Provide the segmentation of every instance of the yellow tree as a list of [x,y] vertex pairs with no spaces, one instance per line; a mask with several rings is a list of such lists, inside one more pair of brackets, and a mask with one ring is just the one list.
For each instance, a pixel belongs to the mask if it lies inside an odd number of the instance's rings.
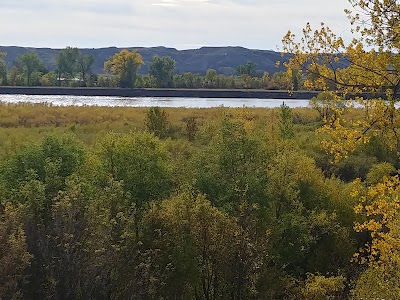
[[[378,134],[385,138],[388,146],[394,148],[399,146],[400,139],[398,132],[400,121],[396,105],[400,99],[400,4],[398,0],[348,0],[354,9],[346,11],[352,26],[353,39],[347,45],[341,37],[334,34],[329,27],[324,24],[317,30],[313,30],[309,23],[303,30],[303,35],[299,41],[292,32],[288,32],[283,41],[285,50],[293,55],[287,65],[288,71],[301,70],[307,77],[305,84],[308,88],[325,91],[331,100],[333,113],[324,119],[325,123],[318,131],[323,133],[327,137],[321,144],[333,157],[334,162],[344,158],[361,144],[368,143],[371,137]],[[360,222],[355,225],[356,232],[364,232],[369,236],[367,244],[355,256],[359,262],[369,267],[361,276],[355,290],[357,299],[400,299],[400,232],[399,228],[400,218],[400,181],[398,177],[388,175],[386,178],[369,185],[356,181],[353,195],[359,199],[359,204],[355,208],[356,213],[360,214]],[[355,105],[363,109],[361,118],[352,120],[344,116],[345,106],[339,105],[344,99],[349,99],[347,107]]]
[[379,182],[365,187],[360,180],[356,180],[353,196],[358,198],[360,203],[355,208],[355,212],[361,216],[361,222],[357,222],[354,227],[357,232],[366,232],[370,237],[370,241],[354,255],[355,260],[370,267],[367,271],[362,274],[357,284],[355,291],[358,299],[400,299],[400,226],[400,177],[397,175],[390,177],[383,176]]
[[134,86],[136,80],[137,72],[144,63],[142,57],[136,50],[131,52],[125,49],[124,49],[117,53],[111,58],[105,61],[104,66],[105,72],[115,75],[119,78],[119,83],[120,87],[131,88]]
[[400,57],[399,53],[400,25],[400,12],[398,0],[349,0],[355,11],[346,11],[353,26],[354,39],[346,45],[343,39],[332,32],[329,27],[324,24],[317,30],[313,30],[309,23],[303,30],[303,35],[299,41],[294,34],[289,31],[283,40],[285,51],[294,54],[287,65],[289,72],[296,70],[302,70],[307,77],[305,87],[331,92],[333,98],[339,103],[345,98],[365,108],[365,117],[360,120],[347,121],[342,117],[344,106],[337,105],[334,119],[328,119],[322,130],[331,135],[330,139],[325,141],[324,146],[331,153],[335,155],[335,160],[345,157],[361,143],[367,142],[370,136],[377,132],[384,133],[388,140],[399,142],[397,130],[399,120],[396,113],[395,104],[399,99],[400,85]]

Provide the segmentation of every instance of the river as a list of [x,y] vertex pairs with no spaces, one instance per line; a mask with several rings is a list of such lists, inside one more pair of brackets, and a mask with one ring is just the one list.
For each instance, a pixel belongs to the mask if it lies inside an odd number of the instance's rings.
[[121,107],[149,107],[153,106],[166,107],[204,108],[219,107],[246,107],[269,108],[279,107],[284,103],[291,108],[308,107],[309,100],[267,99],[250,99],[218,98],[196,98],[140,97],[131,98],[123,97],[86,96],[52,96],[30,95],[0,95],[0,102],[7,103],[44,103],[56,106],[98,106]]

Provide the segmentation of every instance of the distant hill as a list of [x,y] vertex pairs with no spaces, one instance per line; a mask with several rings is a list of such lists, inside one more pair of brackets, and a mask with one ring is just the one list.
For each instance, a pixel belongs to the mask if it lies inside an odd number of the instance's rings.
[[[277,61],[282,60],[280,53],[268,50],[254,50],[241,47],[203,47],[199,49],[183,50],[178,50],[173,48],[159,47],[152,47],[148,48],[140,47],[132,47],[123,49],[138,50],[146,64],[141,68],[140,73],[143,74],[148,73],[148,68],[153,56],[157,55],[162,56],[170,56],[176,60],[176,73],[181,74],[187,72],[198,73],[202,75],[209,69],[214,69],[223,74],[230,75],[238,65],[242,65],[249,61],[255,62],[257,70],[263,71],[267,71],[271,74],[284,69],[283,67],[277,68],[275,65]],[[36,51],[46,65],[47,69],[54,70],[56,65],[56,57],[60,49],[42,48],[30,48],[10,46],[0,46],[0,52],[7,52],[5,59],[10,68],[15,62],[16,57],[28,51]],[[92,71],[97,74],[103,73],[103,65],[105,60],[111,57],[123,48],[108,47],[110,48],[86,49],[80,49],[83,53],[91,55],[95,58],[95,62]]]

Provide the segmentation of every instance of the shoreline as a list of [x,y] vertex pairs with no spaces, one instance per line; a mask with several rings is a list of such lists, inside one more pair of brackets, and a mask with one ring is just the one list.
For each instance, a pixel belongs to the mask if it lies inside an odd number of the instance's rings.
[[237,90],[205,89],[135,89],[113,88],[79,88],[57,87],[9,87],[5,86],[0,88],[0,94],[7,95],[13,94],[20,95],[41,95],[45,96],[54,95],[83,96],[128,97],[160,97],[183,98],[235,98],[272,99],[276,99],[309,100],[319,94],[319,92],[313,91],[296,91],[292,92],[275,90]]

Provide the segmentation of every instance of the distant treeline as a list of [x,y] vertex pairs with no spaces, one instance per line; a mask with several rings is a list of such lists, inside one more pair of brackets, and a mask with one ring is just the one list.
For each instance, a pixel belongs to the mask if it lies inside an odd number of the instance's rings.
[[189,72],[182,74],[176,74],[176,62],[171,56],[153,56],[148,69],[148,74],[140,75],[138,71],[144,64],[144,60],[138,51],[123,50],[104,61],[104,74],[93,74],[92,68],[95,61],[94,57],[83,53],[77,48],[68,47],[59,51],[56,57],[56,67],[54,71],[49,71],[36,51],[30,51],[16,57],[14,65],[8,69],[5,59],[7,53],[0,53],[0,84],[14,86],[52,86],[75,87],[93,87],[156,88],[201,88],[234,89],[247,89],[296,90],[302,87],[302,77],[298,74],[290,74],[280,71],[272,74],[258,70],[256,63],[249,61],[230,71],[231,75],[222,74],[214,69],[207,70],[205,76]]

